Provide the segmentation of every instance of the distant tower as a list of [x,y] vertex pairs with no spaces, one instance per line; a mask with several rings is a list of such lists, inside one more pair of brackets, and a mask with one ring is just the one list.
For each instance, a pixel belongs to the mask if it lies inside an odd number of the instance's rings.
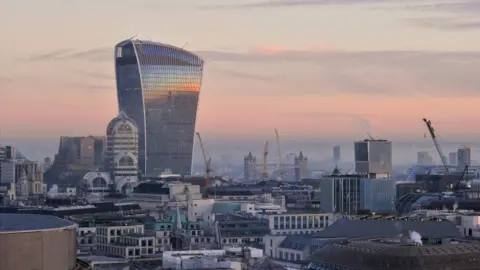
[[308,177],[308,160],[306,156],[304,156],[302,151],[300,151],[299,155],[295,157],[295,161],[294,159],[295,165],[295,181],[300,181],[305,178]]
[[[182,217],[180,211],[178,200],[178,198],[176,198],[177,202],[176,209],[176,213],[175,218],[170,236],[171,249],[174,250],[183,250],[189,247],[191,243],[189,243],[189,239],[190,240],[187,236],[187,232],[182,223]],[[184,225],[188,227],[188,224]]]
[[256,164],[256,157],[253,156],[251,152],[250,151],[248,155],[244,157],[244,179],[247,180],[253,180],[257,179]]
[[458,158],[457,166],[459,170],[463,170],[464,169],[466,165],[470,165],[471,163],[471,149],[467,147],[462,147],[464,148],[459,148],[457,152],[457,160]]
[[337,166],[338,166],[341,159],[341,149],[339,145],[337,145],[333,147],[333,153],[334,165]]
[[354,143],[355,155],[355,172],[366,175],[370,178],[377,178],[390,177],[392,173],[392,143],[387,140],[368,139],[361,141],[357,141]]
[[118,116],[111,120],[106,129],[107,143],[107,150],[105,154],[107,171],[109,171],[115,184],[115,189],[120,192],[127,193],[131,188],[132,184],[138,181],[138,173],[139,169],[138,164],[138,129],[133,119],[129,118],[123,111]]

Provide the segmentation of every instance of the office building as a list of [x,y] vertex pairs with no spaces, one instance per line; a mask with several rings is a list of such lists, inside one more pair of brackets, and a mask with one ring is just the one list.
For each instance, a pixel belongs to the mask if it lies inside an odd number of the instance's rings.
[[69,168],[73,169],[78,168],[99,168],[103,166],[104,152],[105,137],[101,136],[94,136],[74,137],[62,136],[60,140],[58,153],[55,156],[53,166],[60,168]]
[[375,140],[367,139],[362,141],[358,141],[354,143],[355,159],[355,169],[357,173],[367,175],[371,178],[376,178],[387,177],[391,176],[392,172],[392,143],[387,140]]
[[106,160],[105,163],[107,169],[110,174],[115,186],[115,188],[123,193],[129,191],[134,183],[138,182],[138,129],[133,119],[129,118],[123,111],[118,116],[111,120],[106,129],[107,147],[105,155]]
[[361,210],[369,210],[373,212],[390,212],[394,211],[394,203],[396,195],[396,184],[394,179],[383,179],[367,178],[363,175],[357,174],[355,175],[334,175],[323,177],[320,181],[320,188],[321,192],[320,201],[320,206],[322,211],[327,212],[347,214],[356,214]]
[[448,156],[448,165],[453,166],[457,166],[457,162],[458,160],[457,156],[457,152],[450,152]]
[[464,169],[466,165],[470,165],[471,163],[471,149],[468,147],[462,147],[464,148],[459,148],[457,152],[457,161],[458,159],[457,165],[459,170],[463,170]]
[[191,52],[170,45],[148,41],[134,40],[125,40],[115,45],[115,67],[119,110],[124,112],[133,119],[139,130],[139,169],[148,176],[154,176],[166,171],[181,174],[191,174],[192,156],[196,118],[203,68],[203,60]]

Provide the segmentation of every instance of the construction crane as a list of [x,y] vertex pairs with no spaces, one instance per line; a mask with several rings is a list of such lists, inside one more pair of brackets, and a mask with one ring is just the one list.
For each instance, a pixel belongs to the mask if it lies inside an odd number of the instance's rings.
[[196,132],[196,137],[197,135],[198,139],[202,153],[205,165],[205,187],[209,187],[210,185],[210,173],[212,172],[211,165],[211,157],[207,156],[203,143],[201,136],[199,132]]
[[446,158],[440,146],[436,137],[435,131],[431,123],[431,121],[424,118],[423,120],[425,123],[436,148],[437,152],[439,155],[442,163],[446,171],[446,175],[450,175],[449,169],[448,167]]
[[466,188],[470,188],[468,182],[468,174],[469,164],[465,165],[464,170],[463,170],[461,175],[456,184],[454,187],[454,190],[457,191],[461,189],[461,183],[465,178],[465,186]]
[[263,168],[262,177],[264,180],[268,180],[268,170],[267,166],[268,166],[267,160],[268,154],[268,140],[265,144],[264,148],[263,157]]
[[277,148],[278,156],[279,168],[280,176],[280,180],[283,181],[284,179],[284,168],[282,160],[282,156],[280,144],[279,135],[278,131],[276,128],[274,129],[276,136]]
[[445,169],[445,174],[446,178],[445,180],[447,184],[450,177],[450,172],[448,167],[446,158],[438,142],[435,132],[434,128],[432,126],[431,121],[424,118],[423,120],[426,125],[431,137],[433,142],[440,157],[442,163]]

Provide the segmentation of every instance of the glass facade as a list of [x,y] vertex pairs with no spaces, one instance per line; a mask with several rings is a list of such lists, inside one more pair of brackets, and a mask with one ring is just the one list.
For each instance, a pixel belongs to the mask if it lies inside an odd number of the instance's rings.
[[136,122],[139,129],[139,169],[147,175],[157,175],[166,170],[181,174],[190,174],[191,170],[194,136],[197,110],[203,70],[203,61],[197,56],[183,49],[164,44],[137,40],[127,40],[115,45],[115,64],[119,110],[123,111]]
[[394,203],[396,195],[396,183],[394,179],[372,179],[359,177],[326,177],[321,180],[321,210],[325,212],[331,212],[347,214],[356,214],[361,210],[369,210],[373,212],[387,212],[394,211]]

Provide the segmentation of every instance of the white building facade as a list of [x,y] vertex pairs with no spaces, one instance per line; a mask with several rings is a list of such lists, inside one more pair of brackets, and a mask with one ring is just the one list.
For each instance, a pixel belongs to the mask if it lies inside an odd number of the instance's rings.
[[116,190],[123,193],[128,193],[131,189],[134,183],[138,182],[138,128],[134,121],[123,112],[121,112],[118,116],[111,120],[107,127],[106,133],[107,141],[107,147],[105,155],[106,161],[106,165],[110,174]]

